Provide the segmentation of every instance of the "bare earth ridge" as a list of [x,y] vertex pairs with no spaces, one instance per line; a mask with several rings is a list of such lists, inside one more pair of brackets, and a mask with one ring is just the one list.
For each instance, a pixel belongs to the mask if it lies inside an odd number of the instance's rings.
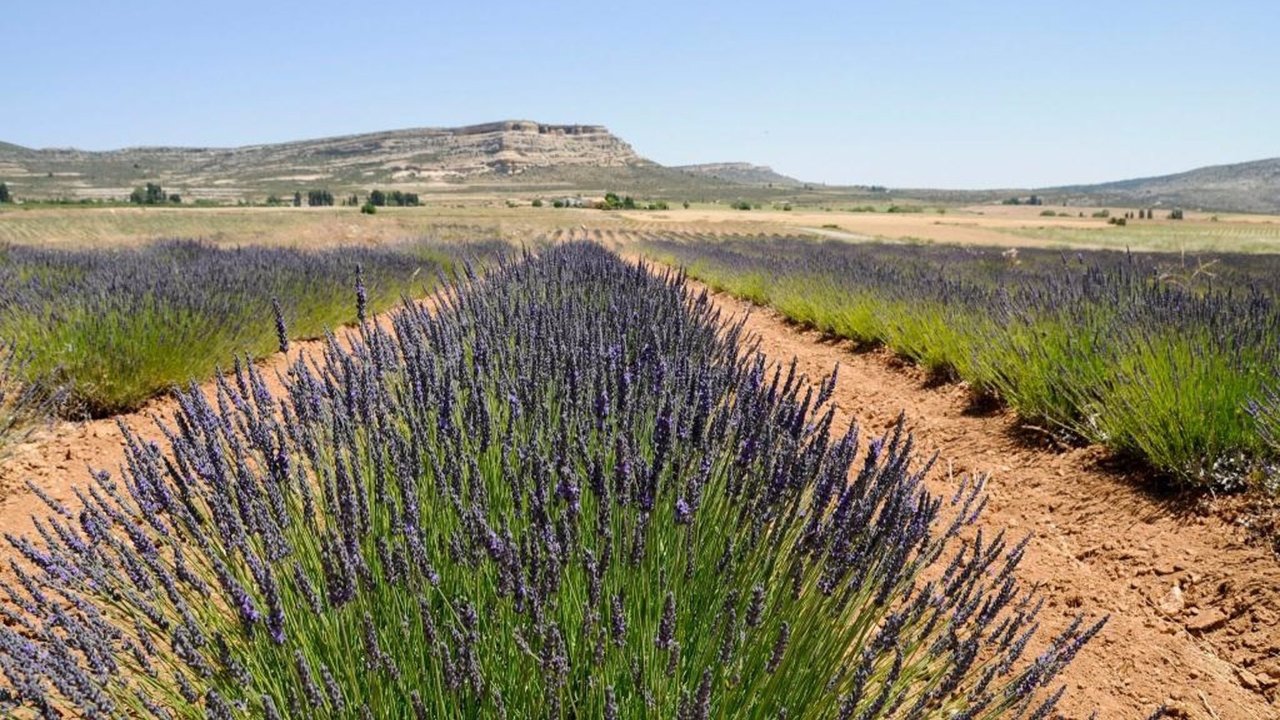
[[[1104,455],[1095,448],[1055,452],[1033,447],[1019,437],[1017,419],[1008,412],[973,413],[966,390],[958,385],[931,387],[922,373],[881,352],[853,353],[847,345],[795,327],[776,314],[720,294],[713,299],[726,316],[747,317],[746,328],[759,337],[761,349],[775,362],[798,358],[799,369],[816,380],[840,363],[835,399],[840,423],[856,418],[866,439],[890,428],[902,411],[924,453],[939,452],[941,471],[934,471],[930,489],[945,494],[963,473],[990,473],[990,502],[980,524],[991,532],[1035,533],[1020,573],[1027,582],[1039,583],[1046,598],[1045,632],[1055,632],[1079,611],[1112,615],[1107,628],[1076,660],[1063,678],[1070,688],[1061,708],[1066,718],[1145,718],[1160,702],[1168,702],[1174,717],[1219,720],[1275,718],[1280,666],[1280,567],[1266,550],[1244,543],[1239,529],[1214,514],[1190,515],[1142,490],[1124,473],[1107,469]],[[124,454],[115,418],[81,423],[60,423],[35,441],[19,447],[0,466],[0,529],[17,535],[32,531],[31,514],[44,514],[44,506],[24,484],[28,479],[62,502],[72,502],[71,487],[87,482],[89,466],[118,473]],[[161,440],[150,418],[172,414],[172,400],[157,400],[143,411],[118,418],[148,439]],[[263,362],[268,379],[286,367],[286,357],[278,355]],[[318,343],[294,343],[289,360],[301,352],[317,353]]]

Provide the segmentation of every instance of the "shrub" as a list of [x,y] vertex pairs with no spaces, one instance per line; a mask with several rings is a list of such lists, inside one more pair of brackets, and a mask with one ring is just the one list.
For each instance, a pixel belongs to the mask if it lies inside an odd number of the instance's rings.
[[371,215],[376,214],[377,210],[377,206],[373,202],[366,201],[361,207],[361,213]]
[[724,327],[706,297],[688,293],[679,279],[625,264],[596,246],[569,245],[494,271],[478,283],[447,292],[447,313],[406,306],[386,328],[365,323],[349,350],[332,340],[321,360],[295,362],[277,399],[251,364],[220,384],[212,397],[186,392],[165,451],[128,434],[127,491],[99,473],[76,523],[54,502],[45,542],[12,540],[39,572],[14,591],[27,622],[0,626],[0,657],[15,700],[39,712],[55,702],[102,714],[195,717],[721,717],[952,717],[959,713],[1048,715],[1060,695],[1042,691],[1101,626],[1075,621],[1032,662],[1017,661],[1031,646],[1040,604],[1014,577],[1025,543],[958,537],[980,508],[980,483],[960,488],[950,507],[925,493],[901,427],[862,450],[856,431],[833,432],[830,377],[818,388],[748,352],[740,326]]
[[1101,209],[1103,210],[1096,211],[1092,213],[1092,218],[1105,219],[1110,217],[1110,211],[1107,209]]
[[[276,349],[276,338],[258,319],[273,297],[281,302],[297,337],[318,337],[327,330],[354,319],[348,299],[357,266],[362,266],[372,306],[383,309],[420,283],[430,282],[452,253],[450,246],[422,243],[306,251],[275,247],[224,249],[189,241],[167,241],[137,249],[106,251],[62,251],[19,246],[4,248],[0,271],[0,337],[22,340],[24,378],[40,385],[68,388],[68,412],[102,416],[136,408],[144,401],[179,384],[211,376],[219,363],[236,354],[265,355]],[[473,251],[484,252],[487,246],[476,244]]]
[[59,408],[64,399],[64,389],[56,386],[41,385],[29,382],[26,366],[28,360],[10,344],[0,344],[0,458],[4,457],[12,446],[26,440],[31,433],[47,423]]
[[531,206],[539,208],[543,206],[543,202],[541,198],[537,198],[532,201]]
[[1270,378],[1280,377],[1280,310],[1276,264],[1255,255],[1235,258],[1216,268],[1212,284],[1180,278],[1162,270],[1161,262],[1182,263],[1180,258],[1096,252],[1067,263],[1057,251],[1020,250],[1015,265],[992,249],[934,249],[878,244],[813,243],[799,240],[750,238],[724,241],[647,241],[646,250],[686,267],[698,278],[759,303],[771,305],[790,318],[857,341],[883,344],[943,377],[960,377],[976,390],[1002,399],[1028,422],[1066,439],[1096,441],[1123,456],[1141,459],[1172,483],[1219,489],[1236,489],[1280,459],[1280,448],[1272,449],[1250,408],[1264,399]]
[[144,187],[138,187],[133,190],[129,198],[130,202],[135,204],[156,205],[163,204],[167,201],[168,197],[159,184],[147,182]]

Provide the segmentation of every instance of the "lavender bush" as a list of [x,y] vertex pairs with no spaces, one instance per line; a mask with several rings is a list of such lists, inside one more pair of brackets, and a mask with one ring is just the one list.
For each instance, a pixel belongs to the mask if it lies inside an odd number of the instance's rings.
[[774,306],[790,318],[857,341],[883,344],[940,375],[966,380],[978,393],[998,396],[1033,425],[1058,435],[1105,444],[1119,453],[1142,460],[1175,483],[1233,490],[1251,481],[1269,457],[1280,453],[1247,409],[1265,400],[1265,389],[1280,372],[1280,308],[1276,305],[1280,261],[1256,256],[1219,258],[1212,273],[1172,256],[1095,252],[1066,256],[1055,252],[878,244],[818,243],[783,238],[743,238],[719,241],[651,239],[642,246],[650,254],[689,268],[692,275],[755,302]]
[[0,247],[0,337],[18,344],[28,357],[24,379],[42,386],[66,386],[70,392],[68,412],[104,416],[137,408],[142,402],[181,383],[210,376],[218,364],[235,354],[266,355],[278,345],[273,331],[260,320],[275,298],[296,337],[319,337],[325,329],[355,320],[349,292],[360,267],[373,309],[391,306],[400,294],[433,282],[439,272],[449,270],[456,255],[493,253],[497,244],[449,245],[424,241],[372,247],[342,247],[313,251],[276,247],[221,248],[192,241],[163,241],[137,249],[99,250],[52,250],[22,246]]
[[4,456],[13,445],[28,438],[32,432],[51,420],[64,399],[64,391],[56,386],[29,383],[25,379],[27,372],[27,360],[13,346],[0,342],[0,457]]
[[981,483],[965,484],[949,501],[929,495],[902,427],[864,446],[854,429],[837,432],[829,402],[835,379],[812,386],[791,367],[769,367],[737,325],[725,327],[705,295],[691,295],[681,277],[629,266],[596,245],[570,244],[500,266],[445,291],[434,309],[410,304],[394,314],[390,330],[363,323],[349,347],[331,338],[322,357],[299,359],[287,373],[285,394],[273,398],[256,367],[244,364],[211,395],[186,392],[163,449],[125,430],[129,462],[120,480],[100,472],[72,510],[54,502],[35,539],[9,539],[22,554],[0,638],[7,710],[36,715],[71,709],[88,717],[681,718],[1045,718],[1062,694],[1052,680],[1102,625],[1079,619],[1046,643],[1036,638],[1041,602],[1014,577],[1025,545],[970,527],[981,507]]

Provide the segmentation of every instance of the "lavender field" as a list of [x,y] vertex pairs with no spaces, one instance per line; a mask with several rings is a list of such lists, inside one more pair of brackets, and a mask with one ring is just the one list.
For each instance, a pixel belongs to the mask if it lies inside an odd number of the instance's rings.
[[1209,258],[1099,251],[1018,250],[928,245],[821,243],[795,239],[756,237],[720,240],[648,240],[641,248],[653,257],[683,268],[711,286],[777,309],[791,320],[867,345],[884,345],[944,379],[964,379],[977,397],[994,397],[1017,411],[1028,424],[1065,440],[1099,443],[1151,467],[1173,484],[1213,489],[1276,488],[1280,412],[1275,389],[1280,386],[1280,264],[1274,256],[1219,255]]
[[187,391],[161,445],[127,434],[128,464],[122,477],[99,472],[71,510],[53,498],[34,538],[8,538],[21,555],[0,631],[0,709],[17,716],[208,718],[719,718],[1049,717],[1065,688],[1055,678],[1103,624],[1086,612],[1054,638],[1038,632],[1039,594],[1017,579],[1026,544],[973,528],[982,504],[982,482],[963,482],[953,497],[933,497],[922,484],[929,469],[900,427],[879,438],[833,424],[830,376],[813,385],[790,369],[765,362],[739,324],[729,324],[679,276],[629,265],[595,245],[568,244],[498,264],[444,288],[434,309],[406,304],[384,325],[360,322],[349,346],[330,339],[323,354],[294,361],[277,396],[251,363],[207,393]]
[[482,259],[500,251],[501,243],[451,244],[422,240],[367,247],[342,246],[316,251],[274,247],[224,248],[192,241],[161,241],[138,248],[66,250],[17,245],[0,247],[0,333],[21,361],[10,368],[8,385],[64,393],[63,415],[102,417],[138,408],[143,402],[176,386],[207,378],[237,357],[261,358],[279,345],[270,319],[276,304],[293,338],[313,338],[356,319],[356,282],[362,284],[370,310],[381,310],[395,303],[403,293],[419,295],[468,257]]

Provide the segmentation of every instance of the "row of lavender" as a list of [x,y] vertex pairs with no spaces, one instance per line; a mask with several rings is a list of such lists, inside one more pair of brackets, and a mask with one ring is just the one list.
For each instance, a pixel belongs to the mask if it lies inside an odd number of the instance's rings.
[[596,245],[569,244],[502,265],[442,293],[436,307],[407,306],[393,314],[390,330],[363,323],[349,346],[330,341],[322,357],[297,359],[278,398],[251,364],[208,395],[185,393],[164,448],[130,435],[126,477],[97,476],[74,512],[55,503],[36,540],[10,539],[24,557],[0,633],[0,662],[9,712],[36,714],[72,707],[87,717],[684,718],[1045,718],[1061,695],[1054,678],[1101,626],[1080,618],[1047,642],[1036,635],[1041,602],[1015,579],[1024,544],[973,532],[981,484],[961,485],[949,503],[926,493],[910,439],[899,430],[868,443],[832,426],[832,377],[813,387],[792,368],[768,366],[738,325],[724,326],[705,295],[692,294],[680,277],[627,265]]
[[[314,251],[275,247],[222,248],[192,241],[163,241],[140,248],[107,250],[59,250],[20,246],[0,247],[0,337],[19,359],[6,376],[5,387],[36,385],[46,399],[53,388],[67,389],[66,414],[103,416],[129,410],[177,384],[210,376],[217,365],[238,352],[260,357],[275,348],[274,332],[260,320],[276,297],[297,337],[319,337],[325,330],[355,320],[350,293],[360,271],[373,307],[388,307],[404,292],[434,282],[438,273],[449,268],[459,249],[426,241],[371,247],[350,246]],[[469,247],[468,252],[490,253],[495,247],[482,244]]]
[[819,243],[783,238],[742,238],[723,241],[649,241],[644,249],[654,256],[689,268],[694,276],[756,302],[774,306],[790,318],[857,341],[883,344],[936,372],[966,380],[977,392],[1002,398],[1031,424],[1056,433],[1107,445],[1122,454],[1137,457],[1181,484],[1232,489],[1246,484],[1275,482],[1271,464],[1280,453],[1280,405],[1272,391],[1280,377],[1280,311],[1276,298],[1280,261],[1265,257],[1224,257],[1191,263],[1181,257],[1103,252],[1070,252],[873,244]]

